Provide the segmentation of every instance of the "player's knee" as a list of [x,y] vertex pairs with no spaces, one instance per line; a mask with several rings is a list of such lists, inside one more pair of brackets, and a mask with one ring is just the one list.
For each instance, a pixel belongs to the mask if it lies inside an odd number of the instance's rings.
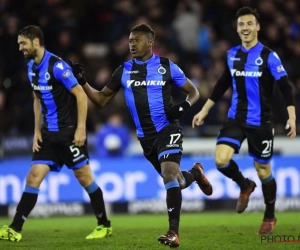
[[167,183],[174,180],[178,180],[178,173],[177,169],[171,168],[165,168],[164,170],[163,168],[162,174],[162,178],[163,176],[164,183]]
[[262,179],[266,179],[270,174],[270,171],[260,170],[258,171],[257,172],[258,176],[262,181]]
[[[179,169],[179,164],[176,162],[165,162],[165,161],[161,163],[162,176],[164,181],[164,183],[166,183],[174,180],[178,180],[178,177],[179,179],[181,173]],[[172,154],[171,156],[173,156]]]
[[184,189],[186,184],[187,183],[183,180],[185,179],[179,179],[178,182],[181,189]]
[[184,189],[186,185],[186,181],[181,171],[179,169],[177,176],[177,180],[181,189]]
[[264,179],[268,177],[271,173],[271,169],[269,164],[257,164],[256,162],[255,166],[256,164],[256,169],[258,176],[260,179]]
[[223,144],[219,144],[221,145],[217,145],[215,153],[215,163],[217,167],[223,167],[227,165],[231,159],[234,153],[234,149],[230,146]]
[[36,172],[30,171],[28,175],[27,176],[26,181],[26,185],[34,187],[39,188],[40,185],[43,179],[43,176],[39,175],[38,172]]
[[176,179],[176,174],[171,171],[163,171],[162,176],[165,184],[166,183]]
[[217,167],[222,167],[226,165],[227,165],[230,160],[230,158],[223,154],[216,154],[215,157],[215,163]]
[[79,169],[76,171],[74,171],[75,175],[75,176],[81,185],[85,187],[86,186],[87,186],[93,181],[93,177],[92,174],[86,171]]
[[76,173],[75,175],[79,183],[83,186],[87,186],[88,182],[88,176],[83,173]]

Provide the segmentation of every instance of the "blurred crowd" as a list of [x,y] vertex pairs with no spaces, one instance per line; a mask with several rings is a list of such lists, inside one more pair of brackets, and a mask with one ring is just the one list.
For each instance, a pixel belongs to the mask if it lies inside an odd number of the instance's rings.
[[[223,98],[214,108],[207,119],[205,125],[194,130],[190,128],[193,115],[200,110],[222,72],[224,56],[229,48],[241,44],[236,31],[235,13],[242,6],[256,7],[261,16],[261,29],[258,40],[278,53],[288,74],[294,89],[298,118],[300,110],[300,2],[296,0],[145,0],[84,0],[80,1],[66,0],[0,0],[0,136],[32,134],[34,125],[32,90],[27,78],[26,62],[18,49],[17,36],[19,29],[27,25],[34,24],[40,26],[44,32],[46,49],[67,61],[71,59],[75,62],[83,62],[87,78],[91,85],[98,89],[103,88],[116,68],[130,57],[128,46],[128,38],[131,28],[138,23],[149,23],[156,32],[154,53],[171,59],[174,63],[178,64],[200,91],[200,99],[181,121],[186,136],[215,136],[220,126],[225,120],[230,102],[230,91],[226,92]],[[126,106],[122,90],[107,107],[100,109],[89,103],[87,127],[89,132],[99,133],[109,122],[111,114],[119,116],[118,121],[134,133],[135,129]],[[285,134],[284,128],[287,117],[286,108],[280,93],[275,86],[273,102],[274,121],[277,134]],[[174,101],[179,101],[185,97],[178,89],[174,89]]]

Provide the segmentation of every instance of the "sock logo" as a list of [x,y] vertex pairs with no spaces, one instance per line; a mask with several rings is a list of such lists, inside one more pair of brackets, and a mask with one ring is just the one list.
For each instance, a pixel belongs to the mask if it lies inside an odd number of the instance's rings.
[[168,208],[168,211],[171,212],[174,210],[174,206],[173,208]]
[[97,214],[96,217],[98,218],[102,218],[103,213],[99,213],[101,214]]

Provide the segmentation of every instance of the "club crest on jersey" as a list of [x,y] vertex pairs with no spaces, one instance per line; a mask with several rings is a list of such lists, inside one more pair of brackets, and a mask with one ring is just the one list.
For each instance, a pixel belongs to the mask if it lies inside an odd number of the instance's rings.
[[164,74],[166,73],[166,69],[161,65],[160,66],[158,69],[158,73],[163,75]]
[[263,59],[260,57],[259,57],[255,60],[255,64],[259,66],[263,64]]
[[45,79],[48,81],[50,79],[50,75],[47,71],[45,74]]

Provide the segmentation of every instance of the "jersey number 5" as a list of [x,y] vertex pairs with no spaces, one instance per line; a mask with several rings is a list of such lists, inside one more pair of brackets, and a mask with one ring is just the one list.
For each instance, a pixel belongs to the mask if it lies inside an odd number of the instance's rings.
[[72,153],[74,158],[78,156],[79,156],[80,152],[80,151],[75,145],[71,145],[70,147],[69,145],[70,150]]

